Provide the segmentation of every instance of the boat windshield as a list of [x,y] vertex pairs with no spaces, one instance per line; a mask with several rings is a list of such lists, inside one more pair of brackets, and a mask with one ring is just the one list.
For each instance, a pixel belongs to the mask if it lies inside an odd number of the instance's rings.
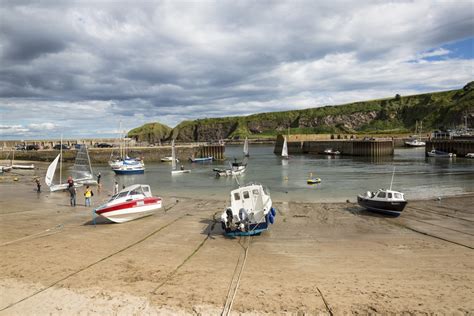
[[382,191],[380,191],[377,195],[378,198],[385,198],[386,196],[386,192]]

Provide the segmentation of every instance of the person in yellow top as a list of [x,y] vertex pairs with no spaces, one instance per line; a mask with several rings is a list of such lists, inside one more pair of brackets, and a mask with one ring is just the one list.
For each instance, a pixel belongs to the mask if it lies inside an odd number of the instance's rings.
[[84,193],[85,200],[85,204],[86,208],[87,206],[91,206],[91,197],[94,195],[92,191],[89,186],[86,186],[86,189]]

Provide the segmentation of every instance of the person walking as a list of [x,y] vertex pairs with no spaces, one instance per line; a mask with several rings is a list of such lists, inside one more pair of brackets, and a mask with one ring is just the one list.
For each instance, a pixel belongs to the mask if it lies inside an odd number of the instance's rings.
[[99,172],[97,176],[97,183],[100,187],[101,176],[101,173]]
[[76,187],[75,189],[74,185],[72,185],[68,187],[68,190],[70,194],[70,202],[71,206],[75,207],[76,205]]
[[114,188],[114,195],[118,193],[119,191],[119,186],[117,181],[115,181]]
[[94,195],[92,190],[87,184],[84,194],[85,200],[85,204],[86,208],[88,205],[90,208],[91,204],[91,197]]

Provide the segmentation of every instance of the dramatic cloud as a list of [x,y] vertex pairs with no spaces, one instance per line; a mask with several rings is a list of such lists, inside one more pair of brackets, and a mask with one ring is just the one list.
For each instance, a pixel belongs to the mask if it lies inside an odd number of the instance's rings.
[[0,138],[47,137],[103,137],[117,130],[121,120],[126,130],[150,121],[159,121],[172,126],[185,119],[248,114],[269,111],[304,108],[391,96],[396,93],[410,94],[459,88],[473,78],[474,6],[471,1],[437,2],[429,1],[365,2],[326,1],[252,1],[186,2],[179,1],[99,3],[85,2],[52,2],[3,1],[0,7],[2,14],[0,21]]

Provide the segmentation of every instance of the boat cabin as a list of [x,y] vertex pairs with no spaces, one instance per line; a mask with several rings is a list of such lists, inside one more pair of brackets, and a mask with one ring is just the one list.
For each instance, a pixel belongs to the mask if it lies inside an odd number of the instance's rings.
[[132,198],[132,199],[137,196],[152,197],[151,190],[149,185],[145,185],[137,184],[135,185],[129,186],[123,189],[118,193],[114,195],[110,198],[109,202],[127,197]]
[[386,200],[393,201],[404,201],[404,194],[400,192],[396,191],[380,189],[379,190],[375,192],[370,192],[369,190],[366,194],[367,197],[373,200],[379,200],[388,201]]

